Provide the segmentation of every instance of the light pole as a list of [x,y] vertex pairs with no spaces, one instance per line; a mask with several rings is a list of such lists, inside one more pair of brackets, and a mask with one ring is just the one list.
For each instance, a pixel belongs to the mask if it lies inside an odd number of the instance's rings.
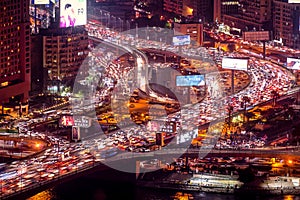
[[21,139],[20,147],[21,153],[21,160],[22,158],[22,153],[23,149],[22,151],[23,141],[25,139]]
[[228,109],[227,107],[228,113],[228,123],[229,129],[230,131],[231,121],[231,115],[233,110],[233,106],[232,105],[228,105]]
[[243,124],[245,122],[246,114],[246,109],[247,105],[245,104],[250,103],[250,98],[247,96],[243,96],[242,100],[244,105],[243,104],[244,108],[244,112],[243,116],[244,114],[243,119]]

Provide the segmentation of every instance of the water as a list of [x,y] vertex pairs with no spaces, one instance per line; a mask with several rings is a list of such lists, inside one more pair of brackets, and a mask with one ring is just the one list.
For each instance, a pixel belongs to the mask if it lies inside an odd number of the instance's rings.
[[[97,181],[92,181],[89,179],[82,178],[71,182],[65,183],[54,188],[46,190],[32,197],[28,198],[28,200],[96,200],[169,200],[176,199],[175,196],[179,196],[178,194],[185,195],[183,194],[188,194],[196,200],[203,200],[201,199],[210,200],[243,200],[247,199],[256,200],[300,200],[299,196],[288,195],[282,196],[275,196],[269,197],[252,195],[254,196],[239,196],[235,195],[215,194],[204,193],[194,192],[189,192],[170,190],[143,188],[136,187],[133,183],[117,182],[110,182],[101,180]],[[189,199],[181,197],[182,200]]]

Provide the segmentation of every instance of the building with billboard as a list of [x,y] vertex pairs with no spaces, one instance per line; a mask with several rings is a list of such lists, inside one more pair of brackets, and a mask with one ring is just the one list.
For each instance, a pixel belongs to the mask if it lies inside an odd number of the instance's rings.
[[30,33],[29,10],[29,1],[27,0],[12,1],[8,0],[2,0],[0,3],[0,49],[1,47],[0,56],[0,104],[3,112],[9,112],[14,109],[18,110],[21,104],[23,109],[18,111],[26,112],[29,92],[30,88]]
[[238,8],[238,12],[237,14],[233,13],[224,14],[223,17],[223,22],[231,27],[233,27],[244,30],[248,31],[249,30],[271,30],[272,28],[272,0],[240,0],[238,4],[239,4]]
[[174,29],[175,35],[180,35],[178,34],[186,35],[190,35],[191,42],[191,44],[195,43],[194,44],[202,46],[203,44],[203,24],[201,23],[174,23]]
[[285,45],[292,48],[300,48],[300,24],[299,16],[300,10],[300,2],[298,1],[293,0],[286,1],[288,0],[274,0],[273,2],[274,6],[273,19],[274,39],[282,41],[283,45]]

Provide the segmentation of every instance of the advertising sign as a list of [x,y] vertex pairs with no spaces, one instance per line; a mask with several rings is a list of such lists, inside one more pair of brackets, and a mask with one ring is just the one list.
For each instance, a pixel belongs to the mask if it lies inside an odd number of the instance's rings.
[[87,4],[86,0],[60,0],[60,26],[61,28],[68,27],[72,27],[81,25],[85,25],[87,22]]
[[89,117],[83,116],[76,116],[72,117],[74,118],[74,125],[79,127],[86,128],[90,127],[91,125],[91,119]]
[[179,35],[177,36],[173,36],[173,40],[172,41],[174,46],[176,46],[189,45],[190,43],[190,35]]
[[247,71],[248,65],[248,59],[242,58],[230,58],[224,57],[222,60],[222,68],[225,69],[239,70],[243,70]]
[[69,115],[65,115],[61,117],[59,121],[59,125],[62,126],[73,126],[75,125],[73,116]]
[[300,0],[288,0],[288,3],[300,3]]
[[185,76],[176,76],[176,86],[204,86],[205,84],[205,80],[204,75],[187,75]]
[[269,31],[250,31],[246,32],[243,32],[243,40],[248,41],[266,41],[270,40],[270,36]]
[[45,4],[43,5],[48,4],[50,3],[50,0],[32,0],[32,4],[38,5],[42,5]]
[[72,129],[72,140],[80,140],[80,128],[77,126],[73,126]]
[[300,70],[300,59],[296,58],[287,58],[287,68],[289,69],[296,70]]

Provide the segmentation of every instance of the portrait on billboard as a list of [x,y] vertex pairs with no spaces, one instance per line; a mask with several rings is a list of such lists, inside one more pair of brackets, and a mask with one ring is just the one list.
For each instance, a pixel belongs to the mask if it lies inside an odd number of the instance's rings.
[[75,140],[79,140],[80,138],[79,133],[80,135],[79,130],[80,130],[79,127],[75,126],[73,126],[72,129],[72,139]]
[[60,26],[61,28],[78,26],[79,25],[85,25],[87,20],[86,5],[86,0],[61,0],[60,3]]

